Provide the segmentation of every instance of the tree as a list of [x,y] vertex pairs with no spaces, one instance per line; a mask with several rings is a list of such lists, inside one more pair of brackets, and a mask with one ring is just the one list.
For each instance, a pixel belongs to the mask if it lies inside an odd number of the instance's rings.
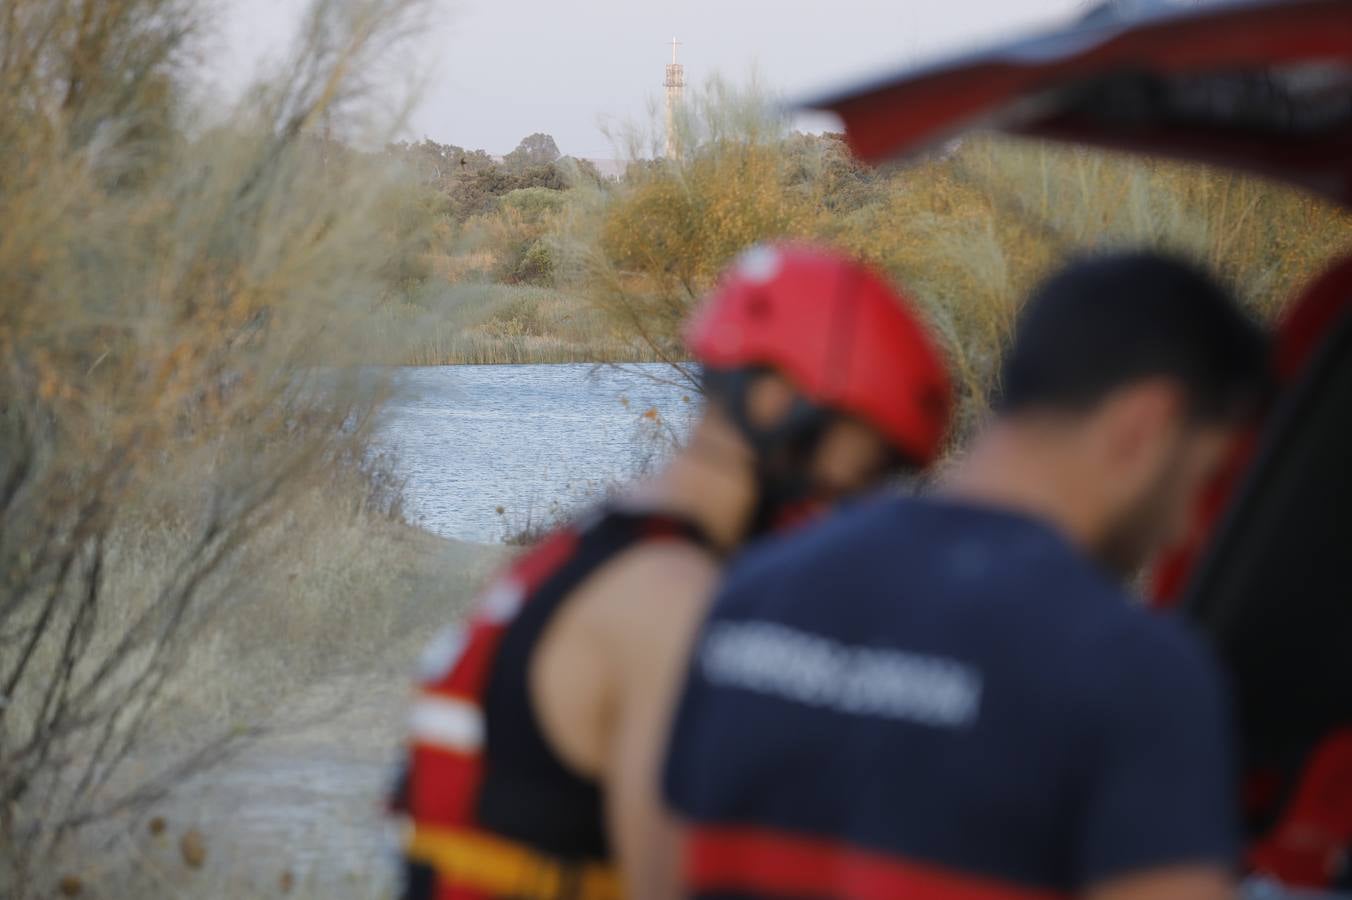
[[550,165],[560,158],[561,154],[553,138],[549,135],[542,133],[534,133],[522,139],[515,150],[504,157],[503,163],[506,168],[514,171],[537,166]]
[[605,180],[594,163],[589,160],[565,156],[556,161],[554,166],[573,186],[586,185],[597,187],[601,186]]
[[485,169],[470,172],[455,181],[449,189],[451,215],[459,223],[471,217],[488,213],[496,207],[500,198],[520,189],[539,188],[560,192],[570,187],[568,181],[556,165],[544,164],[511,171],[505,166],[493,165]]

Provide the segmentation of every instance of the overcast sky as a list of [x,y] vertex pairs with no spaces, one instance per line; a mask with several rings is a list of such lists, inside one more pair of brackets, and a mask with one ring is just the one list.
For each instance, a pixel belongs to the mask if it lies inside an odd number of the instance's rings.
[[[413,112],[407,135],[505,154],[525,135],[539,130],[553,135],[564,154],[608,158],[617,154],[601,129],[605,122],[646,121],[649,104],[659,100],[672,37],[677,36],[688,82],[698,83],[714,71],[739,80],[755,68],[771,89],[798,97],[908,63],[1063,20],[1085,6],[1084,0],[672,0],[572,0],[446,0],[436,23],[422,39],[431,68],[421,103]],[[305,0],[224,0],[228,6],[221,28],[225,52],[218,57],[223,81],[241,80],[260,56],[280,51]]]

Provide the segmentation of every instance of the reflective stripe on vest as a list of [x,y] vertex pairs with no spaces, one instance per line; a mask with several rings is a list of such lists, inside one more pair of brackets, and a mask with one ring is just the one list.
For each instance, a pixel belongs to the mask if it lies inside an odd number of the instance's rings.
[[1063,895],[907,861],[835,841],[770,829],[743,827],[692,827],[686,837],[684,878],[689,894],[745,893],[763,897],[830,897],[845,900],[888,900],[902,896],[910,900],[1062,900]]
[[[571,844],[585,848],[567,853],[547,843],[532,843],[520,817],[536,815],[558,833],[585,837],[600,829],[599,788],[589,783],[586,797],[564,784],[566,799],[579,806],[551,805],[548,778],[534,786],[542,796],[532,797],[527,788],[503,793],[493,779],[514,779],[523,774],[494,758],[490,722],[497,728],[498,749],[523,735],[513,733],[501,707],[495,713],[485,699],[492,682],[507,672],[519,679],[524,660],[512,658],[507,670],[495,669],[511,628],[535,610],[555,610],[578,584],[619,552],[645,541],[683,540],[709,546],[694,526],[661,514],[608,512],[591,521],[557,531],[515,562],[483,591],[467,623],[444,631],[427,649],[409,723],[411,739],[406,774],[392,808],[412,821],[407,859],[430,872],[432,880],[417,888],[444,900],[489,900],[508,897],[536,900],[611,900],[620,896],[619,878],[604,849],[592,849],[584,839]],[[511,695],[513,703],[529,703],[529,697]],[[517,831],[498,831],[504,820]],[[521,783],[532,784],[529,766]]]
[[527,597],[577,551],[579,535],[568,529],[551,536],[487,587],[466,627],[454,629],[430,648],[430,658],[425,658],[422,684],[410,715],[412,770],[417,774],[407,810],[416,823],[439,828],[474,828],[477,795],[483,775],[484,714],[481,699],[500,641]]
[[619,900],[621,894],[619,877],[612,867],[595,863],[569,864],[537,852],[527,846],[479,831],[414,826],[405,849],[409,858],[432,867],[445,884],[465,887],[488,895],[533,900],[553,900],[562,896],[578,900]]

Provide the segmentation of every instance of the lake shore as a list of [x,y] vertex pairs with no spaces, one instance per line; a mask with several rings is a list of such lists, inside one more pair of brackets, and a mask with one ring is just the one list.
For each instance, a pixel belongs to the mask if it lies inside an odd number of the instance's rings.
[[[101,897],[193,896],[207,900],[288,895],[363,898],[389,897],[394,891],[394,856],[382,804],[404,736],[405,713],[416,658],[433,633],[461,618],[481,583],[512,551],[504,546],[452,540],[397,522],[367,523],[366,550],[356,554],[362,568],[383,572],[384,596],[368,599],[388,609],[368,611],[368,623],[350,622],[349,627],[379,631],[382,639],[363,648],[332,638],[327,646],[298,647],[276,618],[280,611],[252,609],[251,616],[263,619],[277,666],[234,665],[223,671],[218,660],[201,660],[197,677],[225,677],[233,716],[247,715],[262,732],[218,765],[184,779],[161,802],[88,830],[61,856],[53,877],[91,888]],[[200,730],[220,726],[208,704],[189,704],[132,758],[119,778],[127,785],[152,775],[177,758]],[[338,541],[332,548],[345,556],[353,547]],[[257,651],[261,640],[248,631]],[[315,567],[337,567],[336,559]]]
[[651,348],[634,335],[621,332],[605,314],[577,292],[535,285],[469,281],[461,283],[430,283],[413,298],[383,305],[376,315],[370,337],[374,344],[365,355],[377,363],[410,366],[475,365],[651,363],[661,361]]
[[[388,825],[381,806],[402,741],[411,674],[422,648],[435,632],[463,616],[480,585],[515,549],[500,542],[515,526],[544,527],[637,470],[661,450],[654,430],[683,419],[693,407],[687,391],[644,372],[577,364],[402,369],[387,414],[404,436],[371,485],[354,475],[318,480],[300,492],[282,515],[251,535],[223,575],[221,606],[208,632],[194,645],[155,721],[108,787],[107,796],[153,782],[189,755],[222,739],[240,743],[217,765],[173,777],[166,797],[81,832],[42,877],[103,897],[191,896],[206,898],[290,895],[363,898],[391,897],[395,875]],[[165,518],[140,521],[109,560],[110,590],[119,595],[151,594],[169,578],[191,532],[172,523],[190,512],[186,506]],[[469,509],[475,510],[474,541],[446,535]],[[379,483],[400,487],[385,500]]]

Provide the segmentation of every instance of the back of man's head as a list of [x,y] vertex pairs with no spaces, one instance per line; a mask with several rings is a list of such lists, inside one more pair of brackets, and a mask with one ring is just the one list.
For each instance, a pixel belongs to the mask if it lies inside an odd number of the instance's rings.
[[1130,252],[1097,256],[1076,261],[1043,283],[1030,298],[1018,319],[1014,339],[1007,353],[993,407],[1002,417],[1034,412],[1085,413],[1122,387],[1150,378],[1168,378],[1183,390],[1189,419],[1204,422],[1230,422],[1252,412],[1265,387],[1266,341],[1262,331],[1239,307],[1224,288],[1194,266],[1155,252]]

